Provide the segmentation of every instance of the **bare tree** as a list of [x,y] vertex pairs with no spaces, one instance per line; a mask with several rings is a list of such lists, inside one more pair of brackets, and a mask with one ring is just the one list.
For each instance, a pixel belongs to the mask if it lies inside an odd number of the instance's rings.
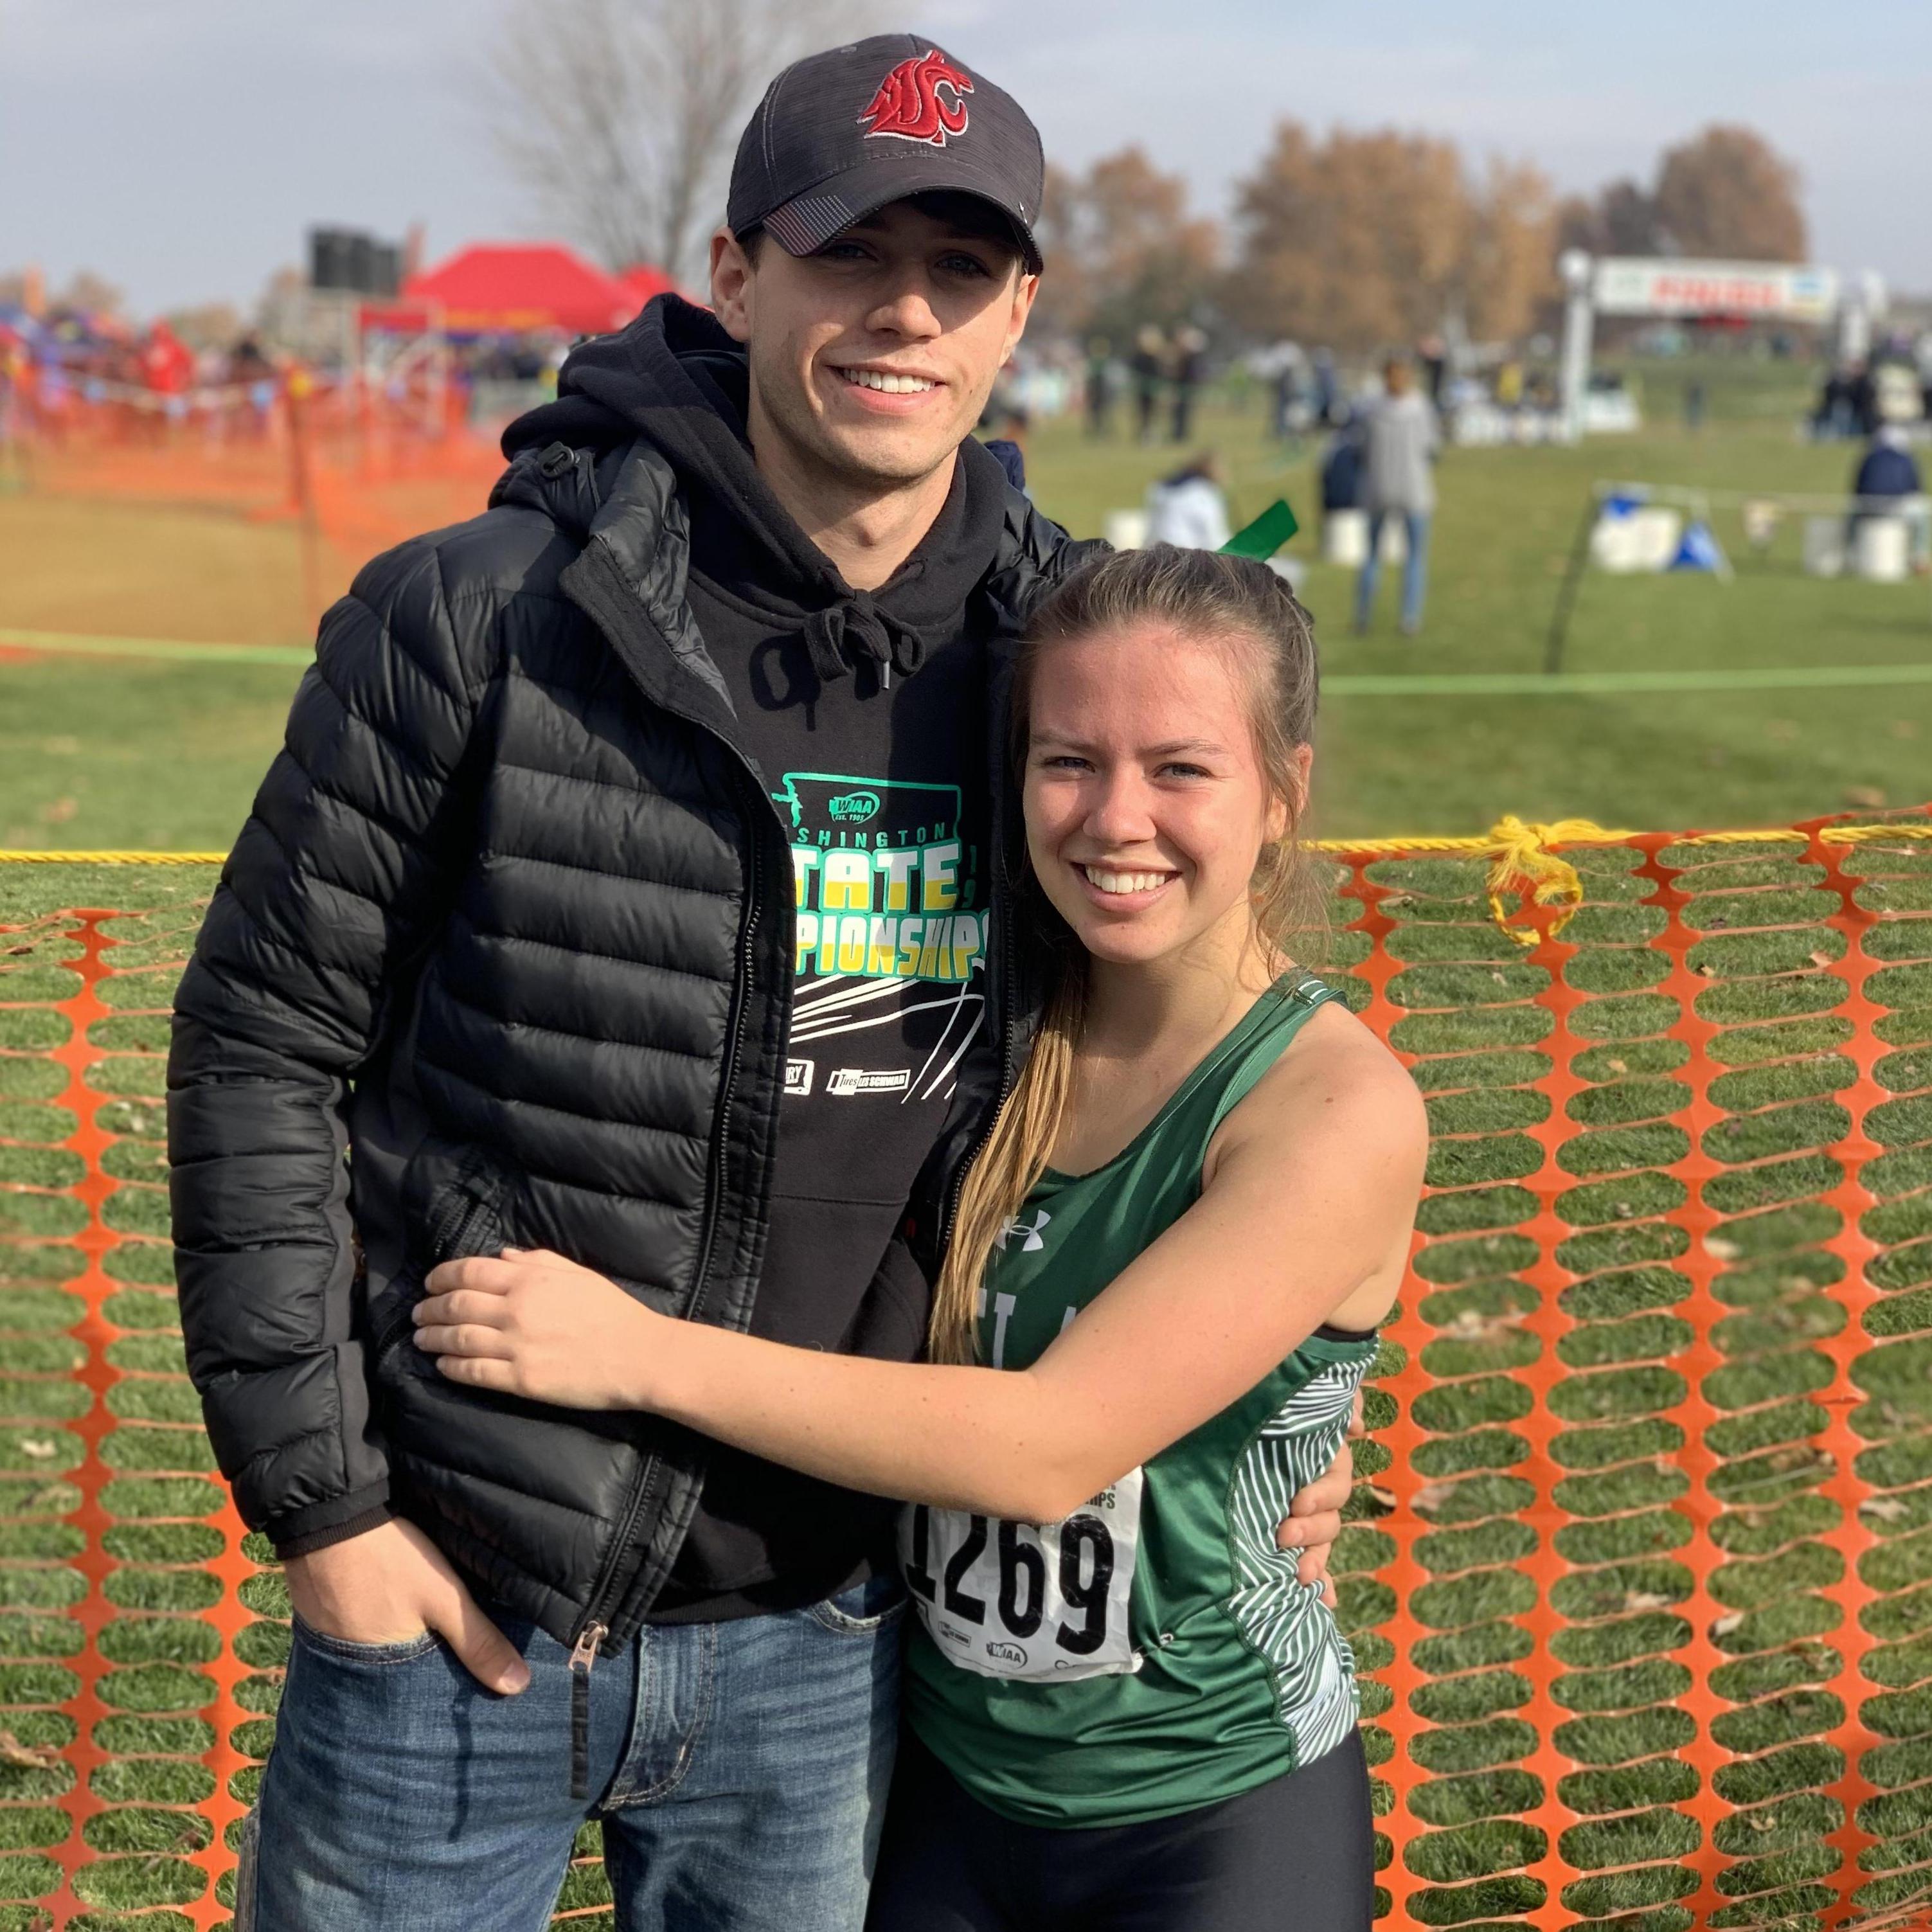
[[1556,217],[1556,246],[1558,251],[1576,248],[1595,255],[1653,256],[1672,252],[1659,223],[1655,196],[1634,181],[1626,177],[1609,183],[1592,196],[1571,195],[1560,203]]
[[863,36],[880,18],[880,0],[513,0],[484,77],[492,131],[508,161],[545,214],[615,268],[647,260],[680,277],[697,272],[701,245],[721,208],[735,140],[764,86],[781,68],[802,54]]

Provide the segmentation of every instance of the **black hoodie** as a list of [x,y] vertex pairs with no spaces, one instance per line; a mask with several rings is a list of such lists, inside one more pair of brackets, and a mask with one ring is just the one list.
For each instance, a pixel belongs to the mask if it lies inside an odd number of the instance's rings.
[[[906,566],[872,596],[855,593],[779,502],[757,470],[746,433],[746,359],[710,314],[670,296],[655,301],[628,330],[583,344],[564,364],[557,400],[510,427],[506,452],[553,442],[602,448],[646,436],[676,469],[692,530],[688,598],[706,646],[726,677],[743,748],[793,830],[793,880],[798,938],[794,1013],[769,1234],[752,1332],[796,1345],[908,1360],[920,1350],[928,1287],[892,1236],[944,1120],[955,1065],[982,1015],[986,909],[982,580],[998,550],[1007,484],[999,460],[972,440],[963,446],[945,506]],[[653,1614],[656,1621],[712,1619],[796,1607],[832,1594],[889,1556],[891,1507],[722,1448],[711,1458],[700,1512]]]

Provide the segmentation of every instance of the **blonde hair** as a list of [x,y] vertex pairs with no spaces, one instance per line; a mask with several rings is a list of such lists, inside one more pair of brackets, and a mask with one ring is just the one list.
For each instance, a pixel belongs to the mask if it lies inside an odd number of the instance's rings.
[[[1262,848],[1250,885],[1254,934],[1275,970],[1291,956],[1307,957],[1309,940],[1322,930],[1324,896],[1310,884],[1296,841],[1303,804],[1297,752],[1312,741],[1319,682],[1312,621],[1285,581],[1262,562],[1220,553],[1161,545],[1109,556],[1071,577],[1041,604],[1030,623],[1016,668],[1012,726],[1014,763],[1022,765],[1030,733],[1031,686],[1043,657],[1058,643],[1153,620],[1186,636],[1225,644],[1244,668],[1256,750],[1270,790],[1288,807],[1286,832]],[[1025,916],[1030,929],[1044,937],[1048,957],[1046,1005],[1026,1064],[965,1179],[934,1299],[928,1330],[928,1354],[935,1361],[968,1364],[975,1360],[976,1309],[982,1275],[995,1241],[1040,1178],[1064,1121],[1086,1008],[1087,954],[1034,882]]]

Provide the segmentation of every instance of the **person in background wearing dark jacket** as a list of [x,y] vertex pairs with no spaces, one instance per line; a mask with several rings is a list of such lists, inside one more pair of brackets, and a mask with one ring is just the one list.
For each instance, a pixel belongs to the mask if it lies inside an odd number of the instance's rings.
[[1331,440],[1320,467],[1321,506],[1324,512],[1360,508],[1362,502],[1362,451],[1359,437],[1346,423]]
[[1138,330],[1130,367],[1133,386],[1136,440],[1144,444],[1153,439],[1156,412],[1168,367],[1168,344],[1159,327],[1148,324]]
[[1866,518],[1888,514],[1899,517],[1907,524],[1913,569],[1922,575],[1932,564],[1932,513],[1929,513],[1921,472],[1902,428],[1887,424],[1878,428],[1852,480],[1852,494],[1856,501],[1848,522],[1847,542],[1855,542],[1858,524]]
[[1105,336],[1095,335],[1088,341],[1084,373],[1084,398],[1087,434],[1094,440],[1108,440],[1112,434],[1112,417],[1115,400],[1114,361],[1111,344]]
[[[296,1634],[274,1751],[241,1843],[237,1932],[533,1932],[548,1922],[578,1830],[596,1818],[625,1932],[858,1932],[895,1741],[900,1611],[889,1506],[631,1412],[596,1415],[463,1389],[424,1370],[409,1335],[428,1273],[450,1259],[544,1248],[596,1270],[659,1312],[841,1354],[915,1358],[961,1176],[1019,1067],[1035,1005],[1016,917],[1004,718],[1012,652],[1029,604],[1090,550],[1035,514],[969,432],[1024,327],[1036,286],[1041,147],[1018,105],[919,37],[885,35],[810,58],[775,80],[745,133],[712,256],[711,312],[661,296],[626,331],[583,344],[562,370],[558,400],[514,425],[488,513],[377,558],[333,610],[180,987],[169,1077],[181,1319],[212,1438],[242,1514],[284,1559]],[[1332,1541],[1349,1480],[1346,1459],[1297,1499],[1282,1546]]]
[[1846,376],[1845,392],[1847,425],[1846,435],[1868,438],[1876,433],[1878,424],[1876,385],[1868,362],[1861,358],[1850,364]]
[[1192,433],[1192,422],[1197,394],[1205,372],[1205,352],[1209,340],[1204,332],[1190,323],[1178,328],[1174,336],[1172,386],[1171,440],[1178,443],[1187,442]]
[[1919,470],[1903,430],[1888,424],[1877,430],[1853,478],[1852,494],[1862,500],[1904,498],[1923,494],[1923,484]]

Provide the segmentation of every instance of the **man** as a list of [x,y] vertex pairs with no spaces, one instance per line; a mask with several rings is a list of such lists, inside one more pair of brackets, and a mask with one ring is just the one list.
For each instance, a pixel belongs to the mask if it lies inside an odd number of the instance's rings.
[[1091,439],[1104,440],[1111,437],[1114,397],[1114,366],[1112,346],[1107,337],[1096,334],[1087,341],[1084,370],[1084,395],[1087,435]]
[[1851,494],[1861,500],[1872,500],[1884,507],[1894,500],[1922,494],[1922,480],[1904,430],[1896,424],[1882,424],[1875,433],[1854,474]]
[[1147,324],[1138,331],[1129,368],[1133,386],[1136,441],[1144,444],[1152,440],[1161,391],[1168,364],[1169,346],[1166,337],[1157,326]]
[[1196,399],[1205,371],[1205,352],[1209,340],[1204,331],[1190,323],[1177,329],[1173,339],[1172,386],[1171,441],[1182,444],[1190,439]]
[[1384,364],[1384,394],[1366,407],[1357,430],[1362,452],[1362,496],[1369,514],[1367,551],[1358,579],[1354,620],[1358,634],[1368,629],[1378,582],[1382,533],[1387,518],[1400,517],[1406,538],[1399,626],[1404,637],[1414,637],[1420,626],[1426,588],[1428,542],[1436,497],[1432,470],[1441,440],[1435,412],[1426,398],[1415,391],[1410,364],[1398,358]]
[[[712,260],[713,315],[667,296],[566,364],[557,401],[512,426],[509,467],[485,515],[378,558],[326,619],[278,758],[230,862],[178,999],[170,1118],[183,1323],[211,1433],[244,1517],[275,1543],[298,1619],[278,1738],[238,1875],[237,1924],[284,1932],[524,1932],[546,1922],[578,1829],[598,1816],[620,1927],[857,1928],[894,1736],[898,1595],[883,1504],[787,1474],[641,1417],[572,1412],[467,1392],[426,1368],[407,1336],[426,1270],[446,1258],[543,1246],[596,1268],[662,1310],[842,1352],[914,1357],[958,1180],[1023,1052],[1029,1000],[1011,898],[1016,857],[1001,724],[1012,642],[1028,600],[1085,554],[1031,509],[969,432],[1024,327],[1038,276],[1039,137],[1010,98],[920,38],[896,34],[815,56],[778,77],[745,132]],[[1334,1537],[1341,1465],[1284,1526],[1285,1546]]]

